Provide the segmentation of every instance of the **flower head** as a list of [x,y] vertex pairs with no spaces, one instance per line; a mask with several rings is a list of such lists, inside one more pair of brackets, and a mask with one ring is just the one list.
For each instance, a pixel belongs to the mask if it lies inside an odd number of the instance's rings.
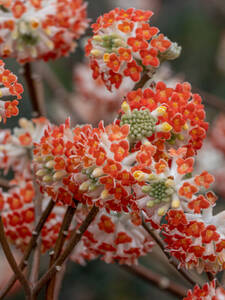
[[[20,185],[13,187],[6,192],[0,191],[0,209],[2,217],[7,238],[11,242],[18,248],[22,251],[24,251],[30,240],[32,236],[35,224],[35,211],[34,206],[35,192],[34,187],[32,181],[20,181]],[[61,207],[56,207],[49,216],[43,228],[41,233],[42,247],[42,252],[45,252],[53,247],[58,236],[64,213],[65,213],[65,208]],[[42,209],[45,209],[48,203],[50,198],[44,196],[42,202]]]
[[14,171],[15,176],[14,180],[22,176],[23,178],[30,179],[31,177],[31,162],[32,150],[35,142],[38,142],[42,135],[44,131],[50,124],[45,118],[41,117],[42,118],[34,119],[31,121],[26,120],[28,119],[22,118],[19,121],[20,128],[15,128],[12,133],[8,130],[0,130],[0,165],[6,174],[10,168]]
[[216,281],[214,280],[209,283],[205,283],[201,289],[198,285],[195,285],[194,289],[193,290],[189,290],[187,296],[182,300],[212,300],[210,299],[217,300],[225,300],[225,290],[221,287],[216,287]]
[[9,70],[4,68],[5,64],[1,59],[0,62],[0,98],[12,96],[10,97],[16,97],[16,99],[6,101],[0,100],[0,123],[3,119],[4,123],[8,117],[19,115],[18,114],[19,111],[17,105],[19,104],[18,100],[21,99],[21,94],[23,93],[23,89],[22,85],[17,82],[17,77]]
[[[145,255],[150,252],[154,244],[149,235],[141,225],[141,220],[138,214],[120,213],[114,213],[116,212],[108,213],[106,210],[102,209],[90,226],[82,238],[81,242],[87,250],[85,252],[89,253],[89,258],[100,256],[106,263],[118,262],[120,264],[126,264],[130,265],[137,264],[137,259],[141,256]],[[72,260],[79,261],[78,253],[79,253],[76,249],[72,255]],[[85,217],[85,215],[80,215],[81,219]]]
[[[94,36],[90,38],[86,47],[86,54],[90,57],[91,63],[91,67],[93,71],[93,78],[96,79],[101,76],[105,84],[110,91],[113,86],[118,89],[123,80],[124,76],[130,77],[135,82],[139,82],[143,70],[152,71],[160,65],[160,58],[175,59],[180,53],[180,47],[176,46],[167,38],[163,34],[158,35],[159,29],[148,24],[149,20],[154,12],[148,11],[136,10],[132,8],[125,10],[117,8],[99,17],[96,23],[92,25]],[[175,47],[174,55],[168,53]]]
[[74,49],[76,45],[75,40],[79,38],[81,34],[83,34],[88,25],[88,21],[86,17],[86,5],[80,0],[43,0],[29,1],[13,0],[5,5],[3,3],[0,13],[1,17],[0,26],[0,38],[1,42],[0,53],[2,57],[14,57],[21,63],[38,59],[48,60],[52,58],[55,58],[66,55]]
[[136,143],[139,141],[143,142],[147,139],[155,145],[162,151],[166,148],[185,146],[188,149],[187,156],[192,156],[201,148],[203,139],[206,137],[206,132],[208,125],[205,121],[205,113],[203,105],[201,103],[201,97],[197,94],[191,94],[191,86],[187,83],[178,83],[175,88],[168,88],[164,82],[159,82],[152,88],[140,89],[128,93],[124,103],[122,105],[122,115],[119,122],[121,125],[128,124],[130,125],[130,137],[131,142]]
[[166,245],[169,252],[179,260],[181,266],[183,266],[189,269],[196,268],[198,272],[204,271],[214,273],[225,269],[225,246],[224,223],[224,211],[216,215],[212,215],[212,207],[204,210],[199,214],[184,213],[182,210],[170,210],[167,215],[168,224],[163,225]]
[[210,184],[212,184],[214,180],[213,176],[206,172],[204,172],[200,175],[192,176],[191,173],[193,169],[194,161],[194,157],[182,158],[186,153],[186,148],[180,148],[177,150],[171,149],[168,155],[165,159],[161,158],[157,161],[154,158],[154,150],[152,153],[148,152],[148,156],[152,159],[141,158],[145,153],[143,146],[142,146],[137,155],[138,170],[134,169],[133,176],[138,182],[139,188],[134,187],[134,191],[136,191],[136,202],[139,208],[145,210],[147,220],[148,219],[156,224],[160,224],[161,219],[167,212],[171,208],[195,213],[199,213],[203,210],[213,206],[216,200],[214,193],[210,192],[203,194],[204,190],[209,188]]

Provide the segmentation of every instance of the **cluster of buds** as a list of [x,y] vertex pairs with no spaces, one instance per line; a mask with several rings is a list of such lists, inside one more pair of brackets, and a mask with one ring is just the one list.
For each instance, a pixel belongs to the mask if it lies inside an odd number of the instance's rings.
[[0,54],[4,57],[14,57],[21,63],[38,59],[42,59],[46,60],[63,56],[74,50],[76,45],[75,40],[79,38],[84,32],[88,25],[88,20],[86,17],[86,5],[80,0],[50,0],[52,1],[42,0],[33,1],[31,0],[26,1],[16,0],[10,1],[1,1],[0,12],[1,19],[0,24],[1,31],[0,36],[1,43],[0,48]]
[[3,119],[4,123],[8,117],[19,115],[18,114],[19,111],[17,105],[19,104],[18,100],[21,99],[21,94],[23,93],[23,89],[22,85],[18,83],[17,78],[12,72],[4,67],[5,65],[1,59],[0,61],[0,98],[7,97],[15,97],[17,98],[13,100],[3,101],[5,100],[0,100],[0,123]]
[[161,61],[175,59],[180,55],[181,48],[176,43],[172,43],[169,39],[162,34],[159,34],[159,29],[148,24],[149,20],[154,13],[151,11],[136,10],[132,8],[125,10],[117,8],[99,17],[96,23],[92,25],[94,36],[88,40],[86,48],[86,55],[90,57],[90,65],[93,71],[93,79],[101,77],[108,89],[111,91],[112,87],[119,88],[122,82],[124,77],[130,77],[134,82],[138,82],[141,78],[142,70],[151,74],[155,72],[155,69],[159,67]]
[[188,291],[187,297],[186,297],[182,300],[212,300],[210,299],[217,300],[225,300],[225,292],[224,288],[220,287],[216,287],[216,281],[214,280],[209,283],[204,284],[202,288],[200,288],[197,284],[194,288],[193,291],[191,290]]

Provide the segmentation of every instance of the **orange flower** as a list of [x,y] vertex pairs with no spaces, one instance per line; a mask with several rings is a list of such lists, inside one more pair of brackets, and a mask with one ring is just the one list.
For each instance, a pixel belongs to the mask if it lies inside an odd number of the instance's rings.
[[193,170],[194,159],[193,158],[181,159],[183,158],[178,158],[176,161],[178,167],[177,168],[178,173],[182,175],[189,173],[191,173]]
[[137,28],[136,31],[137,36],[143,39],[148,40],[149,40],[160,31],[159,30],[157,27],[150,27],[150,25],[148,24],[142,24],[142,27],[141,28]]
[[188,207],[192,210],[194,210],[194,213],[200,213],[201,211],[201,209],[205,209],[211,206],[210,205],[210,204],[208,200],[202,195],[199,196],[195,199],[188,203]]
[[158,51],[156,49],[152,48],[149,50],[142,50],[141,49],[140,54],[142,58],[142,63],[145,67],[146,66],[150,65],[154,67],[158,67],[160,63],[160,62],[157,56],[158,55]]
[[202,242],[205,243],[211,243],[211,241],[218,241],[218,240],[220,236],[216,231],[216,227],[214,225],[210,225],[206,227],[204,231],[203,231],[201,235],[202,235]]
[[155,165],[156,174],[158,174],[163,173],[168,166],[167,162],[163,159],[160,159],[159,162],[158,161]]
[[132,241],[131,237],[124,232],[118,232],[117,236],[115,240],[115,242],[117,245],[120,244],[128,243]]
[[140,50],[147,49],[148,47],[148,43],[141,38],[139,37],[130,37],[127,42],[129,46],[131,46],[133,51],[136,52]]
[[167,39],[165,39],[163,34],[160,34],[157,38],[153,38],[151,41],[151,46],[157,48],[160,52],[164,52],[170,47],[172,43]]
[[124,125],[120,127],[120,126],[113,124],[106,126],[106,131],[109,136],[109,140],[112,141],[117,141],[122,140],[128,136],[129,132],[129,125]]
[[112,222],[110,217],[103,215],[102,215],[100,220],[102,221],[99,223],[98,224],[99,229],[106,232],[107,233],[113,233],[115,230],[115,224]]
[[134,23],[133,22],[129,22],[125,21],[123,22],[118,25],[118,29],[123,32],[127,34],[128,33],[129,33],[133,30],[134,26]]
[[126,48],[119,48],[118,50],[119,56],[120,54],[119,59],[121,61],[126,61],[130,62],[132,59],[131,50]]
[[112,161],[114,160],[108,159],[106,164],[103,169],[103,171],[107,174],[111,175],[113,177],[117,177],[118,173],[121,169],[122,168],[120,164],[117,162]]
[[179,190],[178,192],[180,196],[182,196],[188,199],[191,199],[194,194],[198,192],[198,189],[193,185],[187,182],[185,182]]
[[129,145],[127,141],[122,141],[117,144],[115,144],[113,143],[110,148],[110,149],[114,154],[114,158],[115,160],[120,162],[128,155]]
[[214,181],[214,177],[206,171],[203,171],[200,175],[196,175],[194,180],[196,184],[196,185],[200,186],[204,186],[207,190]]
[[109,57],[109,62],[107,64],[108,67],[111,68],[112,71],[114,72],[118,72],[120,67],[120,61],[117,55],[113,53],[113,55],[112,53]]
[[127,64],[127,68],[124,70],[124,74],[125,76],[129,76],[132,80],[136,82],[140,80],[140,75],[142,71],[142,67],[141,67],[136,63],[137,62],[133,60],[132,62]]

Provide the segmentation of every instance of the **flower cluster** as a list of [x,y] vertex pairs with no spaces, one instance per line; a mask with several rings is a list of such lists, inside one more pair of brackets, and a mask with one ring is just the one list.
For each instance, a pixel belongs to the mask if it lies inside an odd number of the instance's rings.
[[[101,259],[108,263],[119,262],[117,263],[132,265],[137,264],[137,259],[141,256],[145,255],[150,252],[154,244],[149,235],[141,225],[141,219],[138,214],[121,213],[113,212],[109,213],[103,209],[100,212],[85,233],[77,249],[75,249],[71,257],[73,261],[81,263],[88,259],[89,260],[101,256]],[[84,209],[80,209],[77,215],[80,219],[80,221],[85,218]],[[83,249],[79,248],[82,244]]]
[[17,105],[19,104],[18,100],[21,99],[21,94],[23,93],[23,89],[22,85],[18,83],[17,78],[12,72],[4,67],[5,66],[4,62],[0,59],[0,98],[7,97],[16,97],[16,99],[6,101],[0,100],[0,123],[3,119],[4,123],[8,117],[19,115],[18,114],[19,111]]
[[92,25],[94,36],[90,38],[86,47],[86,55],[90,57],[90,65],[93,71],[93,78],[97,79],[100,75],[109,91],[112,87],[119,88],[125,76],[129,77],[135,82],[139,81],[143,70],[152,73],[160,64],[160,60],[174,59],[178,57],[181,49],[176,43],[172,43],[169,39],[162,34],[159,34],[159,29],[148,24],[149,20],[154,13],[151,11],[136,10],[132,8],[125,10],[117,8],[99,17],[96,23]]
[[167,216],[168,223],[164,227],[164,231],[165,239],[169,252],[178,259],[181,265],[188,269],[196,268],[200,272],[205,271],[213,273],[217,273],[225,268],[225,246],[224,223],[224,211],[216,215],[212,215],[212,207],[207,208],[200,214],[185,213],[180,210],[170,210]]
[[80,0],[30,0],[26,1],[16,0],[4,1],[0,8],[0,14],[1,18],[0,25],[0,39],[1,43],[0,48],[0,54],[4,57],[14,57],[21,63],[27,62],[37,59],[42,59],[46,60],[59,57],[65,55],[74,50],[76,45],[75,40],[79,38],[84,32],[88,25],[88,21],[86,17],[86,5]]
[[197,284],[194,288],[193,291],[189,290],[187,296],[183,300],[225,300],[225,290],[221,287],[216,287],[216,282],[215,280],[211,282],[204,284],[202,288],[200,288]]
[[[0,209],[4,225],[7,238],[18,248],[23,251],[24,251],[33,233],[35,222],[35,206],[34,208],[35,190],[32,181],[20,181],[20,185],[13,187],[6,192],[0,191]],[[42,230],[41,238],[42,240],[42,252],[46,251],[53,247],[57,238],[60,228],[65,208],[61,207],[56,207],[50,215]],[[41,205],[45,208],[49,201],[49,197],[44,197]]]
[[6,174],[10,168],[14,171],[15,179],[21,180],[18,178],[22,177],[26,179],[31,179],[31,163],[32,151],[34,142],[38,142],[44,131],[50,124],[48,120],[42,117],[37,119],[33,119],[32,121],[28,121],[27,119],[23,118],[19,120],[20,128],[15,128],[13,132],[11,132],[8,130],[0,130],[0,165]]
[[[193,157],[185,158],[186,148],[179,148],[178,150],[170,149],[168,160],[162,158],[156,162],[149,152],[140,151],[138,155],[143,155],[142,162],[138,168],[138,170],[133,173],[134,177],[138,182],[140,186],[134,190],[136,191],[137,203],[138,207],[145,211],[147,220],[148,219],[155,225],[160,224],[161,219],[170,208],[175,209],[180,209],[194,213],[198,213],[214,204],[215,200],[215,195],[211,192],[207,192],[205,195],[201,194],[205,190],[207,190],[214,181],[214,177],[204,170],[200,175],[192,176],[191,173],[193,169],[194,161]],[[149,155],[149,164],[147,164],[146,155]],[[154,155],[154,151],[153,149],[152,155]]]
[[[165,150],[165,145],[167,148],[185,146],[188,150],[187,156],[192,156],[201,148],[203,139],[206,137],[206,130],[208,129],[208,125],[205,121],[205,114],[204,107],[201,102],[202,102],[201,95],[191,93],[191,87],[189,83],[178,83],[175,88],[169,88],[162,82],[158,82],[154,88],[138,89],[127,94],[126,102],[122,107],[123,112],[120,123],[123,124],[129,124],[132,132],[131,138],[135,143],[139,140],[147,139],[163,151]],[[164,130],[164,135],[157,129],[161,126]],[[157,110],[157,116],[154,114]]]
[[68,122],[64,125],[45,132],[44,136],[34,150],[34,169],[42,190],[47,192],[52,198],[67,204],[73,204],[72,197],[88,203],[89,205],[94,204],[101,206],[106,205],[112,209],[120,211],[122,209],[127,210],[128,204],[132,199],[132,193],[131,184],[135,181],[130,171],[135,158],[129,151],[129,142],[127,137],[129,133],[129,125],[120,126],[112,124],[105,127],[100,123],[98,128],[93,128],[89,125],[78,127],[72,130]]

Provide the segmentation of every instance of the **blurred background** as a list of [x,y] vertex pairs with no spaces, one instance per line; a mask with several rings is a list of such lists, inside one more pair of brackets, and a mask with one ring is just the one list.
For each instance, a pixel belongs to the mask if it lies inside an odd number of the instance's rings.
[[[100,15],[116,7],[126,8],[133,7],[143,9],[152,9],[155,13],[151,23],[160,28],[161,32],[168,36],[171,40],[179,43],[183,48],[181,56],[170,65],[165,67],[160,74],[159,79],[173,79],[189,81],[192,85],[194,90],[202,95],[207,112],[207,119],[211,124],[208,141],[199,155],[197,166],[199,170],[206,168],[216,175],[219,184],[215,188],[219,197],[218,211],[225,207],[224,200],[225,191],[224,187],[225,171],[225,118],[219,114],[225,111],[225,0],[112,0],[88,0],[88,14],[92,22]],[[85,62],[83,47],[85,38],[79,42],[76,52],[68,57],[48,63],[48,68],[41,63],[35,66],[46,84],[40,83],[40,90],[45,95],[47,116],[54,122],[58,123],[64,121],[66,117],[70,116],[73,123],[91,122],[95,124],[104,116],[106,123],[112,119],[118,106],[114,99],[119,97],[112,97],[105,95],[103,90],[100,96],[93,95],[93,99],[87,99],[90,95],[83,95],[82,83],[87,77],[77,69],[79,64]],[[154,287],[131,275],[116,265],[108,265],[100,261],[92,261],[84,267],[70,262],[64,280],[59,299],[76,300],[96,300],[105,299],[109,300],[160,299],[174,299],[176,298]],[[188,287],[173,270],[162,256],[157,247],[154,252],[140,261],[151,269]],[[20,103],[20,117],[31,118],[31,107],[25,84],[25,91],[23,99]],[[24,81],[20,73],[20,66],[9,58],[6,62],[8,68],[18,75],[20,83]],[[0,258],[0,288],[4,283],[6,272],[4,258]],[[10,118],[5,126],[12,128],[17,125],[18,118]],[[7,299],[16,300],[23,299],[19,291],[15,292]],[[88,29],[86,36],[91,35],[91,29]],[[98,104],[99,113],[95,111]],[[107,97],[107,105],[103,102]],[[99,83],[99,90],[103,88]]]

